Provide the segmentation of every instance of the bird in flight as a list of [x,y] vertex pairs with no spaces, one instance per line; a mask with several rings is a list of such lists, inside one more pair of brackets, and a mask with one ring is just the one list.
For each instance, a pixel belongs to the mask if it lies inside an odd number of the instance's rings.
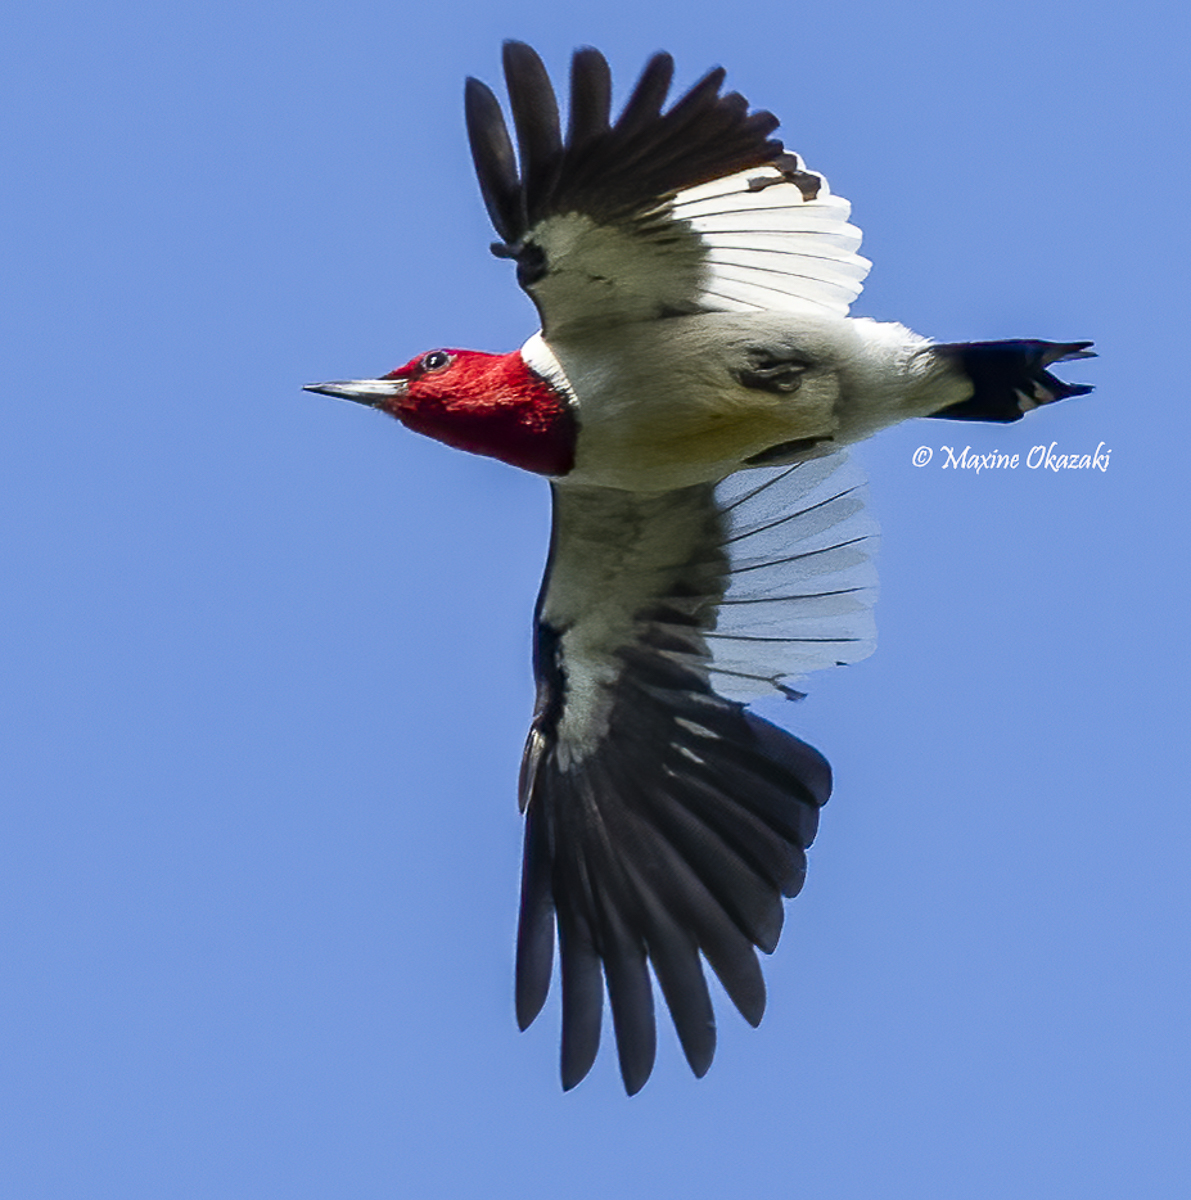
[[434,348],[380,378],[309,385],[308,389],[380,409],[416,432],[548,477],[554,506],[550,553],[535,615],[536,708],[521,764],[520,804],[526,820],[514,996],[522,1030],[541,1012],[551,984],[556,940],[561,980],[563,1088],[583,1080],[596,1058],[607,990],[624,1086],[631,1095],[646,1083],[656,1059],[655,978],[692,1071],[702,1077],[715,1055],[716,1021],[701,961],[705,959],[746,1021],[760,1023],[766,993],[756,951],[773,952],[783,924],[783,898],[798,894],[832,771],[817,750],[746,707],[762,695],[800,696],[793,685],[810,670],[859,660],[873,650],[872,526],[863,513],[864,487],[841,448],[912,416],[1011,423],[1039,406],[1090,391],[1051,375],[1053,363],[1090,356],[1089,342],[1018,341],[935,344],[900,325],[847,316],[868,269],[847,202],[772,135],[778,119],[721,90],[726,73],[716,68],[666,108],[674,64],[669,54],[654,54],[615,121],[608,62],[593,48],[574,53],[566,136],[545,66],[527,44],[506,42],[503,60],[517,151],[493,91],[474,78],[466,81],[465,117],[482,196],[499,239],[492,252],[512,260],[543,327],[512,354]]

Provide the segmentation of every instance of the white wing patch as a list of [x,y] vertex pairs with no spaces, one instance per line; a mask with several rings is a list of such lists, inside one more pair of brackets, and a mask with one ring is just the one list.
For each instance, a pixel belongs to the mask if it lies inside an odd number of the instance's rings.
[[796,465],[740,471],[719,485],[715,497],[727,519],[728,531],[723,546],[729,557],[728,590],[719,606],[716,627],[705,635],[711,658],[708,668],[714,688],[729,699],[748,701],[775,692],[789,696],[791,689],[782,682],[818,669],[860,661],[876,649],[872,606],[876,598],[876,573],[871,557],[877,546],[877,524],[864,512],[867,490],[862,472],[842,452]]
[[862,473],[839,452],[798,464],[741,470],[712,488],[700,486],[649,495],[602,487],[554,485],[556,531],[551,568],[539,616],[556,641],[564,702],[555,733],[559,761],[571,767],[598,750],[618,704],[633,703],[638,691],[655,696],[660,676],[648,660],[677,665],[728,699],[747,702],[763,696],[797,694],[788,682],[820,668],[860,661],[875,649],[875,524],[865,513],[866,489]]
[[872,264],[856,252],[861,244],[861,231],[849,223],[850,203],[832,194],[822,176],[817,196],[809,200],[773,166],[746,170],[678,193],[671,205],[672,218],[686,223],[700,238],[705,253],[700,305],[712,311],[789,311],[846,316]]

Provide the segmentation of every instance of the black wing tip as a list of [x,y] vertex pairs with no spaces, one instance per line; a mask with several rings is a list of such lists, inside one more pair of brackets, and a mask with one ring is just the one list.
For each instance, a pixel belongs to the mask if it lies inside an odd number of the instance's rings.
[[785,152],[781,142],[768,136],[778,126],[778,119],[764,110],[749,114],[747,100],[735,92],[720,94],[727,72],[717,66],[663,111],[673,79],[673,55],[661,50],[649,57],[628,100],[614,123],[609,123],[610,73],[606,57],[594,47],[580,46],[572,56],[570,128],[564,141],[558,133],[557,99],[540,55],[525,42],[509,38],[502,45],[502,61],[518,145],[520,168],[500,160],[492,145],[507,131],[495,129],[499,105],[489,87],[470,77],[465,86],[465,106],[476,169],[489,213],[511,256],[516,256],[527,233],[538,221],[556,211],[631,211],[687,188],[737,171],[773,162]]
[[779,889],[771,912],[764,921],[748,932],[757,948],[766,955],[772,955],[778,946],[784,923],[784,908],[781,903],[780,898],[784,893]]
[[515,1017],[519,1031],[523,1033],[529,1028],[541,1013],[548,995],[550,980],[550,975],[546,976],[544,989],[534,980],[527,982],[519,962],[514,1001]]
[[505,39],[502,43],[502,62],[506,75],[511,71],[515,72],[524,69],[539,70],[544,73],[545,67],[543,60],[534,48],[527,43],[518,39]]
[[686,1059],[690,1068],[696,1079],[700,1079],[704,1078],[712,1066],[714,1058],[714,1046],[712,1051],[703,1058],[695,1058],[689,1053],[686,1054]]
[[[563,1091],[570,1091],[586,1078],[594,1065],[600,1045],[600,1019],[590,1027],[586,1021],[581,1029],[578,1022],[567,1020],[564,998],[564,1014],[562,1038],[560,1052],[560,1078]],[[600,1009],[602,1014],[602,992]]]
[[758,993],[748,996],[744,1003],[733,994],[733,1001],[741,1015],[751,1027],[756,1028],[761,1024],[766,1009],[767,997],[763,982]]
[[701,79],[692,87],[691,92],[695,92],[704,87],[711,88],[718,92],[726,79],[727,71],[723,66],[715,66],[707,71]]
[[508,133],[500,103],[488,85],[470,76],[465,83],[464,96],[465,120],[471,152],[483,200],[495,230],[507,242],[513,241],[524,224],[521,186]]
[[[702,965],[706,960],[747,1024],[758,1027],[766,1011],[766,988],[757,951],[772,954],[780,939],[785,912],[780,896],[795,894],[805,875],[805,847],[813,837],[819,807],[831,792],[831,772],[825,758],[801,740],[741,707],[708,694],[674,711],[688,714],[704,734],[692,733],[702,763],[686,781],[674,768],[688,759],[670,754],[658,768],[666,777],[654,788],[642,773],[627,769],[625,756],[642,740],[621,726],[654,729],[657,715],[625,710],[609,737],[616,742],[616,768],[596,760],[577,775],[573,767],[559,769],[549,755],[539,757],[533,777],[517,979],[517,1017],[522,1030],[540,1013],[549,984],[543,946],[530,935],[538,928],[532,906],[542,903],[535,881],[549,864],[528,851],[531,836],[545,838],[543,820],[554,825],[549,880],[558,914],[563,993],[561,1077],[567,1091],[588,1075],[597,1054],[604,993],[610,1004],[622,1079],[628,1095],[637,1094],[651,1075],[656,1054],[656,1025],[649,968],[662,991],[690,1070],[699,1078],[710,1068],[716,1049],[715,1019]],[[603,837],[593,850],[582,845],[587,823],[574,821],[576,794],[604,796],[610,807],[599,824],[620,849],[610,858]],[[624,840],[628,827],[616,815],[616,804],[631,804],[639,844]],[[733,806],[718,824],[702,826],[709,803]],[[658,757],[654,739],[647,738],[654,763]],[[705,758],[712,745],[724,759]],[[778,862],[778,846],[789,858]]]
[[628,1055],[622,1049],[621,1054],[621,1080],[626,1096],[635,1096],[650,1080],[653,1070],[654,1055],[652,1051],[647,1054],[636,1054]]
[[564,1028],[560,1060],[560,1079],[563,1092],[571,1090],[584,1080],[591,1071],[598,1053],[599,1040],[597,1035],[594,1045],[589,1044],[577,1045],[573,1040],[568,1038],[568,1029],[564,1021]]

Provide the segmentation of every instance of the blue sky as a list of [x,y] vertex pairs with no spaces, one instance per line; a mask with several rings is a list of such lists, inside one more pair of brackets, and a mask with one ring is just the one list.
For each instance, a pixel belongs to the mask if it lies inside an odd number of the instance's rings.
[[[1187,615],[1186,195],[1185,12],[1172,4],[663,4],[436,3],[417,15],[396,4],[16,4],[3,20],[3,314],[5,417],[0,459],[4,560],[0,738],[3,767],[0,1192],[19,1198],[462,1197],[666,1198],[1184,1197],[1188,1181]],[[878,653],[866,663],[814,679],[806,702],[765,707],[829,755],[838,783],[778,953],[767,963],[770,1011],[754,1032],[720,1000],[720,1053],[707,1079],[692,1079],[667,1028],[652,1083],[627,1101],[608,1053],[573,1094],[558,1090],[556,998],[528,1034],[516,1033],[510,989],[521,836],[513,785],[531,702],[528,629],[548,534],[543,482],[415,437],[373,413],[298,391],[309,380],[378,374],[437,344],[511,350],[535,327],[531,307],[495,258],[465,148],[460,93],[467,73],[496,82],[502,37],[537,45],[557,78],[576,44],[604,49],[623,95],[650,51],[671,49],[682,85],[722,62],[734,87],[783,118],[783,137],[850,199],[875,268],[855,313],[901,321],[936,339],[1095,338],[1102,358],[1066,371],[1098,391],[1005,428],[921,422],[890,431],[860,450],[883,531]],[[1055,441],[1060,453],[1112,449],[1106,471],[945,471],[940,445],[1025,453]]]

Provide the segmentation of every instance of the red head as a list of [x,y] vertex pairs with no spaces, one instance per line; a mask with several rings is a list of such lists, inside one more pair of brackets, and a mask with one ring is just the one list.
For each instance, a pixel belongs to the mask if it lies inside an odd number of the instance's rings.
[[565,395],[527,365],[520,352],[498,355],[466,350],[440,349],[419,356],[380,379],[310,385],[305,389],[352,400],[383,410],[413,430],[460,449],[497,458],[518,467],[541,474],[564,475],[573,467],[576,435],[575,418]]

